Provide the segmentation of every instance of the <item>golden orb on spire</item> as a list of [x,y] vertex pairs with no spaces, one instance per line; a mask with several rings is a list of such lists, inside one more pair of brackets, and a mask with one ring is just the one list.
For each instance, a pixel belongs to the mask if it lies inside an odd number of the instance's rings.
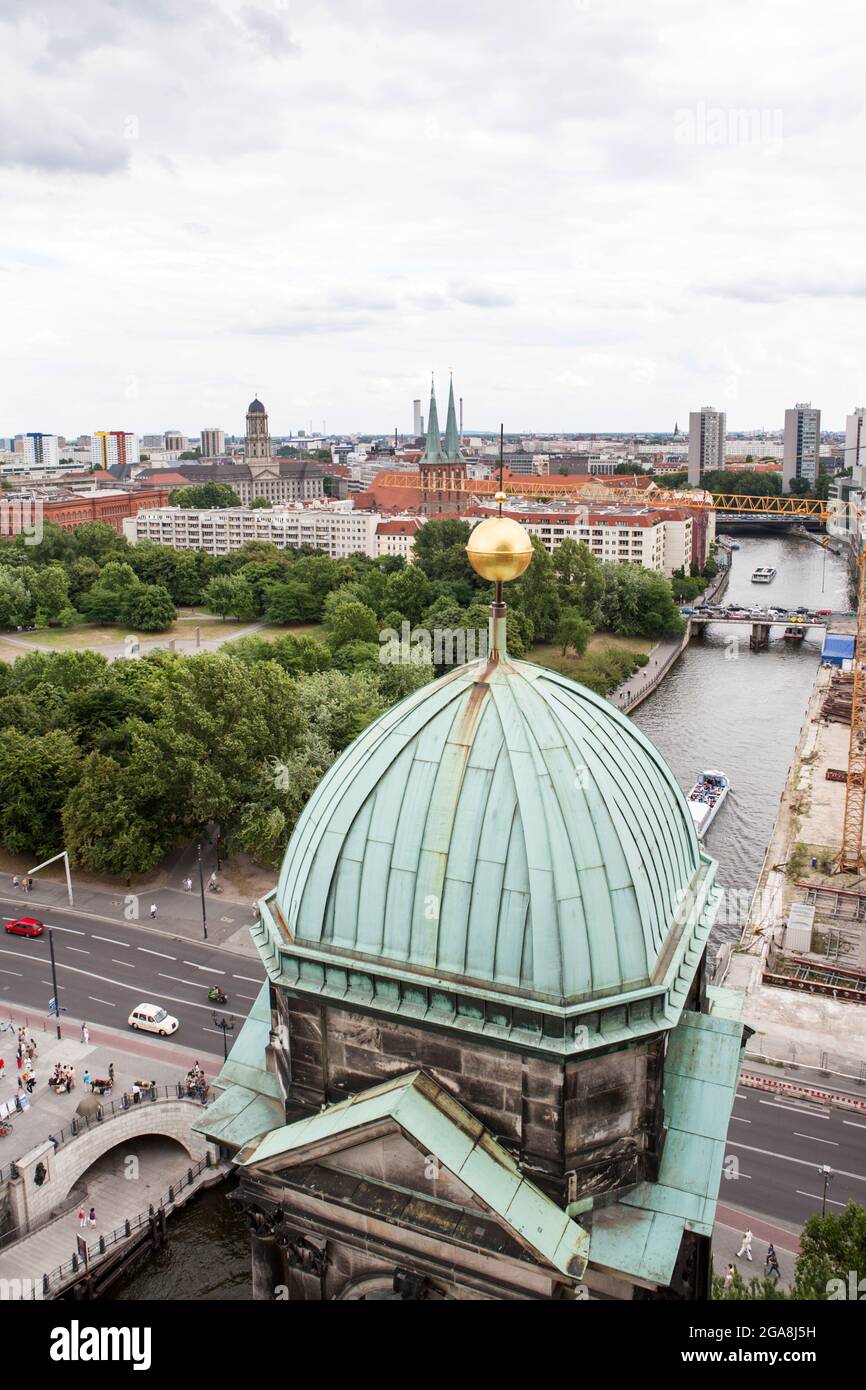
[[515,520],[502,516],[487,518],[474,529],[466,548],[469,561],[475,571],[483,578],[492,582],[507,582],[518,578],[527,568],[533,557],[532,542],[526,530]]

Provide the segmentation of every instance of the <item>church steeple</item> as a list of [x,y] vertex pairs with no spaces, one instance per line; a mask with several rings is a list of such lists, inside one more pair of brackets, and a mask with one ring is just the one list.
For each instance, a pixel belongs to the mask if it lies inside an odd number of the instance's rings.
[[460,438],[458,428],[452,378],[450,388],[446,431],[444,447],[445,458],[449,461],[458,461],[460,457]]
[[438,418],[438,411],[435,392],[435,382],[431,386],[431,395],[428,420],[428,425],[425,450],[420,462],[424,464],[444,463],[446,456],[443,452]]

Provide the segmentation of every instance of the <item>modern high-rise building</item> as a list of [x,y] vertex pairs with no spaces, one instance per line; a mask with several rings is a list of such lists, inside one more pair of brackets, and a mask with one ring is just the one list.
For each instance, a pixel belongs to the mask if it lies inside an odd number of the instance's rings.
[[820,473],[820,429],[821,411],[808,403],[799,403],[793,408],[785,411],[783,455],[783,490],[788,491],[792,480],[802,478],[813,484]]
[[416,439],[421,435],[422,430],[421,399],[416,399],[413,403],[413,432]]
[[139,439],[134,433],[121,431],[96,431],[91,438],[91,457],[94,468],[107,469],[115,465],[125,465],[139,462]]
[[702,407],[700,411],[690,413],[689,435],[688,480],[690,485],[695,486],[700,484],[706,472],[723,469],[725,465],[726,414],[709,407]]
[[271,443],[268,418],[265,406],[256,398],[249,405],[246,420],[245,458],[247,462],[271,458]]
[[57,436],[38,432],[29,432],[24,437],[24,454],[25,462],[32,467],[34,471],[55,469],[59,466],[58,443]]
[[169,430],[165,432],[163,444],[166,452],[172,454],[178,454],[188,450],[188,440],[179,430]]
[[852,468],[852,477],[861,487],[866,485],[866,408],[860,407],[847,417],[844,468]]
[[213,428],[204,428],[201,432],[201,455],[203,459],[220,458],[225,452],[225,435],[223,429]]

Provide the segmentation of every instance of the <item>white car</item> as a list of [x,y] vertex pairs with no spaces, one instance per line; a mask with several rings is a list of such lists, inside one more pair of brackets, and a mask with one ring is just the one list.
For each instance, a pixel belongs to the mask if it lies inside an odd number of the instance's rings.
[[179,1024],[178,1019],[171,1015],[159,1005],[148,1003],[141,1003],[133,1010],[128,1019],[129,1026],[136,1030],[141,1030],[165,1036],[172,1034],[177,1031]]

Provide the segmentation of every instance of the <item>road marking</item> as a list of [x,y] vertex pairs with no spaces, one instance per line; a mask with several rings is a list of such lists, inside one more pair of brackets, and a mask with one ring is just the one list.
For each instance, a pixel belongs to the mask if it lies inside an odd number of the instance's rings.
[[92,939],[96,940],[124,948],[130,948],[128,943],[118,941],[114,939],[102,937],[94,934]]
[[848,1204],[837,1201],[828,1197],[825,1199],[815,1194],[808,1193],[800,1190],[795,1190],[797,1194],[818,1202],[826,1200],[827,1204],[844,1207]]
[[112,958],[112,963],[120,964],[125,968],[135,968],[134,963],[130,962],[123,961]]
[[[86,976],[90,981],[100,981],[133,993],[141,997],[141,984],[133,986],[124,981],[95,974],[92,970],[73,966],[65,962],[57,962],[57,968],[72,973]],[[169,1001],[188,1007],[213,1012],[213,1005],[209,1003],[202,1004],[173,996],[164,996]],[[247,1015],[223,1008],[229,1017],[239,1018],[244,1021]],[[197,988],[200,982],[196,983]]]
[[848,1120],[843,1120],[842,1123],[846,1125],[860,1129],[866,1129],[866,1124],[862,1124]]
[[[41,983],[48,986],[48,987],[53,989],[53,982],[48,980],[42,980]],[[64,986],[57,986],[61,990],[65,988]]]
[[220,1036],[223,1036],[223,1030],[219,1030],[205,1027],[203,1025],[202,1031],[213,1033]]
[[246,996],[241,994],[236,997],[251,1002],[255,1002],[255,996]]
[[774,1108],[778,1108],[789,1113],[800,1113],[806,1115],[811,1118],[820,1118],[829,1119],[829,1111],[809,1110],[789,1104],[786,1104],[762,1099],[759,1103]]
[[65,932],[69,934],[75,934],[85,936],[85,931],[73,929],[63,926],[53,926],[50,924],[45,924],[49,926],[52,931],[56,931]]
[[176,957],[160,952],[137,946],[136,949],[141,952],[173,961],[177,959]]
[[225,975],[228,972],[208,966],[204,966],[197,963],[184,960],[182,963],[186,964],[192,968],[196,968],[204,972],[211,974]]
[[[814,1160],[806,1160],[783,1154],[728,1140],[727,1147],[740,1148],[755,1153],[794,1163],[803,1166],[814,1168]],[[859,1174],[839,1169],[834,1169],[835,1174],[850,1178],[857,1181],[866,1182],[866,1175]]]
[[88,996],[88,999],[93,1002],[98,1002],[106,1005],[112,1007],[116,1007],[116,1004],[111,1001],[107,1001],[93,996]]
[[795,1137],[802,1137],[810,1140],[814,1142],[818,1142],[831,1145],[838,1147],[840,1142],[836,1141],[832,1141],[824,1139],[798,1132],[794,1132]]
[[263,983],[263,978],[258,978],[248,977],[238,974],[234,974],[233,978],[260,985]]
[[90,952],[83,948],[68,947],[67,949],[72,952],[83,954],[90,954]]
[[17,972],[6,970],[0,969],[0,973],[15,976],[19,978],[23,978],[22,972]]
[[164,978],[196,988],[201,988],[202,986],[200,981],[194,982],[160,972],[159,974],[159,978]]
[[752,1123],[752,1121],[743,1117],[732,1115],[730,1120],[750,1124]]

